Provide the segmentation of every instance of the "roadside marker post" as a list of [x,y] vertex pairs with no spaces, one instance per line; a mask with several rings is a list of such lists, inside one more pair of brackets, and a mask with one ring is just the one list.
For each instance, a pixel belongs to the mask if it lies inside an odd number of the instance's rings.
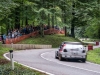
[[13,43],[12,41],[11,45],[12,51],[13,49]]
[[13,55],[13,50],[9,50],[10,54],[10,58],[12,70],[14,70],[14,66]]
[[99,44],[99,42],[96,42],[96,46],[100,45]]

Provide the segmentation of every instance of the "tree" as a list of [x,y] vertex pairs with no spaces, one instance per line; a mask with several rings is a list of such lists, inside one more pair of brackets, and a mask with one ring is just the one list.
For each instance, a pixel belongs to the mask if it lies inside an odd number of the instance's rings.
[[[73,31],[77,31],[74,29],[79,27],[83,29],[83,31],[85,27],[83,26],[87,26],[87,28],[91,28],[93,27],[91,26],[96,26],[92,29],[94,30],[94,29],[96,30],[94,34],[98,37],[100,38],[100,28],[99,24],[100,16],[100,10],[99,5],[100,7],[100,1],[98,0],[0,0],[0,21],[2,25],[5,23],[6,26],[4,28],[6,27],[6,29],[14,28],[18,28],[19,29],[21,25],[26,25],[34,23],[34,25],[39,25],[41,29],[40,31],[42,36],[44,36],[43,29],[44,31],[43,25],[46,24],[47,24],[49,28],[50,26],[54,27],[54,25],[58,25],[62,27],[65,26],[66,28],[70,27],[71,29],[71,33],[72,37],[75,37],[75,32]],[[90,32],[89,29],[85,31],[87,31],[87,34],[84,35],[86,35]],[[80,32],[82,32],[81,30]]]
[[[7,28],[7,30],[8,32],[8,28],[11,27],[9,26],[12,19],[8,16],[12,14],[12,10],[13,10],[19,5],[15,3],[11,0],[0,0],[0,23],[2,26],[1,25],[2,31],[2,33],[5,32],[6,30],[4,31],[4,28]],[[6,27],[3,27],[5,26],[6,24]]]
[[86,28],[85,36],[87,36],[91,38],[99,38],[100,40],[100,21],[99,23],[100,19],[100,12],[99,14],[100,10],[100,5],[99,0],[96,0],[93,4],[92,2],[93,7],[92,5],[92,9],[89,13],[89,14],[91,17],[92,18],[88,24],[90,25]]

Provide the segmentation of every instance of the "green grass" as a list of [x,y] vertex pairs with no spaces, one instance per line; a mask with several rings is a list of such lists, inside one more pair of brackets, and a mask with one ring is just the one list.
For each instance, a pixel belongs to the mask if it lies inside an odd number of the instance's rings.
[[87,60],[94,63],[100,64],[100,48],[96,49],[89,51],[87,56]]
[[0,75],[47,75],[42,73],[41,73],[28,68],[24,67],[20,65],[15,64],[17,65],[15,66],[14,70],[12,70],[10,64],[6,64],[4,65],[0,65]]
[[21,65],[17,65],[19,64],[15,63],[15,69],[13,70],[11,70],[11,65],[10,61],[6,60],[3,56],[4,53],[9,52],[10,48],[1,47],[3,46],[0,44],[0,75],[46,75],[46,74],[33,70],[28,68]]
[[0,44],[0,59],[5,59],[3,56],[4,53],[9,52],[10,48],[6,48],[2,47],[2,44]]
[[63,35],[45,35],[45,37],[41,37],[39,36],[27,39],[23,41],[19,42],[19,44],[41,44],[52,45],[52,47],[57,47],[64,41],[80,41],[71,37],[66,37]]

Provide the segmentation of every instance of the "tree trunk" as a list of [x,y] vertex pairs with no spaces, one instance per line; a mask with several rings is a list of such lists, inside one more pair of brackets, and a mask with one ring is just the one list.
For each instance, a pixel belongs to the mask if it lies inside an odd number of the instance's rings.
[[100,28],[99,26],[98,33],[98,37],[100,40]]
[[42,23],[42,37],[44,37],[44,25]]
[[52,28],[54,28],[54,15],[52,15]]
[[65,36],[67,36],[67,27],[65,25]]
[[74,10],[75,6],[75,3],[73,3],[72,8],[73,12],[72,10],[72,15],[73,17],[71,23],[71,35],[74,39],[75,37],[74,29],[75,27],[75,14]]
[[66,10],[64,10],[64,18],[63,16],[64,20],[64,23],[66,23]]
[[41,25],[40,28],[41,26],[40,30],[41,36],[44,37],[44,24],[42,23],[44,19],[44,15],[42,11],[41,13],[41,17],[42,21],[40,24]]
[[23,0],[22,1],[22,6],[21,4],[22,8],[22,19],[21,24],[23,27],[24,23],[24,4]]
[[[64,18],[63,16],[64,20],[63,18],[64,24],[66,24],[66,10],[64,10]],[[67,27],[65,25],[65,36],[67,36]]]
[[28,19],[26,15],[25,21],[25,25],[28,25]]
[[22,18],[22,24],[21,24],[23,27],[23,23],[24,23]]
[[6,27],[7,33],[7,35],[10,28],[9,25],[9,22]]
[[[41,36],[44,37],[44,23],[43,25],[44,17],[44,11],[43,11],[40,13],[41,15],[42,22],[40,23],[41,27],[40,30],[41,28],[40,32],[41,30]],[[42,0],[42,5],[40,6],[44,7],[44,0]]]
[[[55,15],[54,17],[55,13],[53,9],[52,11],[52,28],[54,28],[54,23]],[[54,8],[55,7],[54,2],[53,0],[53,2],[52,5],[53,3],[52,8]]]
[[[28,25],[28,19],[26,14],[25,21],[25,25]],[[25,9],[27,10],[27,6]]]
[[20,28],[20,13],[19,8],[16,8],[15,11],[15,27],[13,28],[18,29]]
[[57,27],[57,19],[55,14],[55,23]]
[[74,18],[72,19],[71,28],[71,36],[75,38],[74,28],[75,28],[74,22]]
[[48,28],[50,28],[50,14],[48,14]]
[[100,0],[97,1],[99,5],[100,1]]
[[[62,8],[62,21],[64,25],[66,24],[66,7],[64,6]],[[65,36],[67,36],[67,27],[65,26]],[[67,5],[66,4],[66,2],[63,2],[63,5]]]

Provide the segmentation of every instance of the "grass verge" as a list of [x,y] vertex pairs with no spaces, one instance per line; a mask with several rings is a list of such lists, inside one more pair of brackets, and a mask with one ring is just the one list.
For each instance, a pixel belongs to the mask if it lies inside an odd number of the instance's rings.
[[14,70],[11,69],[10,62],[9,64],[1,65],[0,66],[0,75],[47,75],[42,73],[41,73],[31,69],[24,67],[21,65],[16,64],[15,68],[14,69]]
[[87,59],[89,62],[94,62],[92,63],[100,64],[100,48],[96,49],[95,49],[88,52]]
[[75,39],[71,37],[66,37],[63,35],[45,35],[45,37],[42,37],[38,36],[24,40],[18,43],[21,44],[41,44],[52,45],[52,47],[59,47],[60,44],[64,41],[80,41],[77,39]]

